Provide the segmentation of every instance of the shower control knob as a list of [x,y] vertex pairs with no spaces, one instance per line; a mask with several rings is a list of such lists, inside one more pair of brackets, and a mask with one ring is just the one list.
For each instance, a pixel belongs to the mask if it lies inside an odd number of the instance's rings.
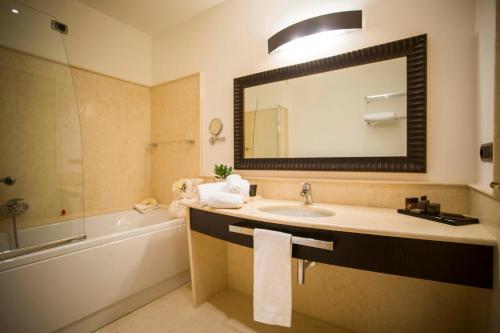
[[11,186],[15,184],[16,183],[16,179],[15,178],[11,176],[8,176],[2,179],[0,179],[0,183],[4,183],[6,185]]
[[25,212],[29,209],[29,205],[21,198],[16,198],[8,201],[7,206],[8,210],[11,215],[17,215]]

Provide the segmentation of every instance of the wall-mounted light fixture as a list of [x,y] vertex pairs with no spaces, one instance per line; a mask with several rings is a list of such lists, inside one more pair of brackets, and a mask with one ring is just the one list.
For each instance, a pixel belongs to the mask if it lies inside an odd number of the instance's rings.
[[362,11],[359,10],[352,11],[338,12],[315,17],[296,23],[280,31],[268,39],[268,53],[271,53],[282,48],[287,44],[300,39],[321,33],[335,30],[336,31],[343,31],[351,29],[358,29],[362,28]]

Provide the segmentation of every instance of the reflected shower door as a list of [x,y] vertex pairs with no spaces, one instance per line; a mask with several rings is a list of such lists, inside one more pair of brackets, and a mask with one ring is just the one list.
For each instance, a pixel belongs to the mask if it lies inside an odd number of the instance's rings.
[[26,249],[35,250],[56,244],[61,240],[69,240],[82,237],[85,233],[83,202],[83,179],[82,150],[79,117],[71,74],[61,34],[50,27],[54,18],[12,1],[1,0],[0,13],[0,259],[26,253]]

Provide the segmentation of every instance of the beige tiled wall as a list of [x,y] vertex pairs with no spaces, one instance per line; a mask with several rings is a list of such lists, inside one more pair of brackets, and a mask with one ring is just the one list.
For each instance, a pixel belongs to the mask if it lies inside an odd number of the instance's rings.
[[83,70],[72,68],[81,122],[83,142],[85,193],[85,211],[86,215],[132,208],[133,204],[151,195],[150,176],[150,157],[147,148],[150,141],[150,88],[108,77]]
[[[188,178],[199,177],[200,173],[199,111],[199,75],[194,75],[153,87],[151,93],[151,132],[152,142],[159,142],[158,147],[151,148],[152,164],[152,193],[161,203],[169,203],[172,199],[172,193],[171,189],[173,182],[181,178]],[[174,142],[173,141],[194,140],[194,145],[186,142]]]
[[[0,127],[2,141],[16,144],[0,144],[0,168],[3,173],[16,176],[19,180],[15,187],[3,187],[0,196],[1,203],[15,197],[25,197],[33,208],[19,218],[25,225],[60,219],[61,209],[65,209],[72,216],[82,213],[84,206],[86,216],[132,208],[133,204],[152,195],[152,185],[155,196],[165,203],[171,201],[171,185],[178,178],[199,176],[199,76],[195,75],[151,88],[80,69],[58,63],[0,48],[2,71],[0,82],[0,104],[11,113],[4,112]],[[148,148],[152,140],[156,142],[184,140],[195,140],[194,146],[187,143],[159,144],[157,148]],[[8,227],[10,217],[0,227]]]
[[[15,186],[9,187],[1,185],[0,190],[0,208],[10,199],[23,197],[30,206],[30,210],[18,216],[18,227],[22,228],[34,224],[51,222],[81,215],[83,211],[82,188],[83,184],[80,128],[72,80],[68,66],[0,47],[0,177],[13,176],[18,180]],[[0,223],[0,228],[10,228],[10,216],[1,211],[0,218],[5,223]]]

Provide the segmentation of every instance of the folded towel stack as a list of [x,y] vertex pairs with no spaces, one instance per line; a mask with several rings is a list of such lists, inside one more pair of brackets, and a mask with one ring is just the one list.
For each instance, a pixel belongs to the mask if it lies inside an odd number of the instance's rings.
[[199,202],[203,204],[208,204],[211,200],[211,198],[215,192],[216,193],[223,192],[226,186],[226,182],[219,182],[215,183],[212,183],[202,184],[198,186]]
[[134,209],[144,214],[145,214],[152,211],[153,210],[160,208],[160,204],[155,200],[157,199],[149,198],[144,200],[140,203],[138,203],[134,205]]
[[227,177],[225,182],[203,184],[198,186],[199,198],[199,202],[202,204],[207,205],[213,208],[241,208],[243,205],[249,194],[249,185],[248,181],[243,179],[238,175],[232,175]]
[[212,195],[211,196],[209,201],[208,201],[207,205],[213,208],[227,208],[225,209],[234,208],[242,208],[245,202],[245,198],[243,195],[224,192],[217,192]]

